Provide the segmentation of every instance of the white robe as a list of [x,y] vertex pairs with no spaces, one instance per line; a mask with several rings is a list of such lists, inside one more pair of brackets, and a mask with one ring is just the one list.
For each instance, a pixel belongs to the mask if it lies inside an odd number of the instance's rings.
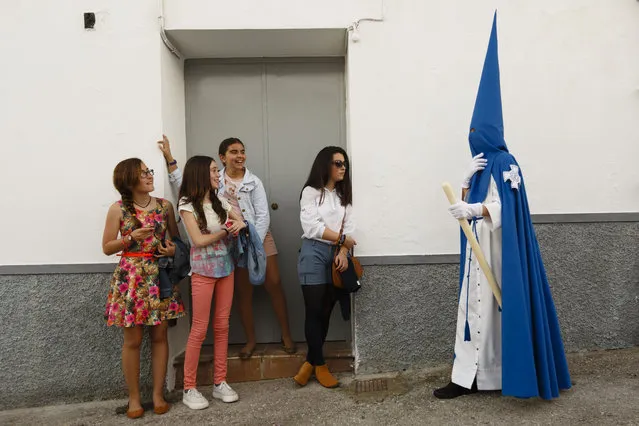
[[[498,390],[502,388],[501,373],[501,314],[489,285],[469,244],[467,242],[464,277],[459,299],[454,360],[451,381],[470,390],[476,376],[478,390]],[[470,226],[476,231],[480,246],[499,286],[501,287],[502,237],[501,230],[501,203],[495,182],[492,178],[484,205],[490,213],[490,217],[485,217]],[[464,341],[466,317],[470,326],[470,341]],[[467,296],[468,294],[468,318],[466,316]]]

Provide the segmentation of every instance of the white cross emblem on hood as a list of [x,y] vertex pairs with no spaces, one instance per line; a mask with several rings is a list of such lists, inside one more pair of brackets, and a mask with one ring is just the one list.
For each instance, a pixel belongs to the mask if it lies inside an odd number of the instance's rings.
[[518,166],[514,165],[510,165],[510,171],[507,171],[503,172],[503,176],[504,182],[511,181],[511,188],[519,190],[519,186],[521,182],[521,179]]

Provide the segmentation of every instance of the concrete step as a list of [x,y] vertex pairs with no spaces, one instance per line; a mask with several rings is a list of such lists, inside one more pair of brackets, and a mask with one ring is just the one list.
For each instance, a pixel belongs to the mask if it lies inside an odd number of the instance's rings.
[[[298,351],[294,354],[288,354],[283,351],[281,344],[273,343],[269,344],[258,344],[251,358],[247,360],[239,359],[239,352],[244,345],[230,345],[227,360],[228,364],[227,381],[233,383],[293,377],[297,372],[305,360],[307,349],[306,344],[297,344]],[[337,341],[335,342],[327,342],[324,347],[324,354],[327,364],[332,372],[353,372],[353,357],[350,342]],[[204,345],[201,351],[197,375],[197,386],[213,385],[213,345]],[[182,389],[184,377],[183,373],[184,363],[184,352],[173,361],[176,369],[176,389]]]

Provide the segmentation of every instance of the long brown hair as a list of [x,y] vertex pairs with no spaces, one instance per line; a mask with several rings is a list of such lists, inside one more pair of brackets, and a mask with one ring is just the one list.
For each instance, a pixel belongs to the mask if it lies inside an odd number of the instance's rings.
[[217,196],[217,191],[211,184],[210,169],[213,158],[206,156],[194,156],[189,159],[185,165],[183,173],[183,178],[179,193],[179,198],[181,202],[191,203],[195,211],[198,224],[201,230],[205,231],[208,226],[203,209],[203,203],[207,194],[212,204],[213,209],[223,223],[227,221],[227,214],[223,207],[221,202]]
[[136,216],[136,211],[133,202],[133,190],[138,184],[140,180],[142,168],[142,160],[135,158],[128,158],[118,163],[115,168],[113,174],[113,183],[116,189],[121,194],[122,203],[125,208],[131,215],[137,227],[143,226]]
[[352,205],[352,188],[350,172],[350,164],[347,153],[343,148],[334,146],[329,146],[324,148],[317,154],[306,182],[303,187],[302,192],[305,187],[310,186],[321,191],[319,204],[322,204],[324,199],[324,188],[328,183],[330,178],[333,165],[332,164],[334,154],[342,154],[346,163],[345,175],[343,180],[335,183],[335,188],[342,206]]

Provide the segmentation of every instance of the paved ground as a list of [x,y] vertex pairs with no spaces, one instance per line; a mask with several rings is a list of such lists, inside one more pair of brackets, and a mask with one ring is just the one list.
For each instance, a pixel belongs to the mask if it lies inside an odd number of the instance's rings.
[[[432,389],[448,382],[448,372],[444,370],[420,371],[402,374],[390,380],[388,390],[383,392],[355,393],[354,382],[348,377],[342,377],[342,387],[335,390],[324,389],[314,382],[303,388],[298,388],[289,380],[277,380],[233,385],[242,398],[236,403],[227,405],[215,400],[208,409],[194,412],[178,402],[164,417],[148,413],[141,419],[133,421],[115,413],[117,408],[127,401],[120,400],[15,410],[0,412],[0,425],[92,425],[145,424],[168,425],[232,424],[255,425],[406,425],[490,424],[631,425],[639,425],[639,347],[625,350],[573,354],[569,358],[574,386],[556,401],[522,400],[500,397],[498,392],[482,393],[449,401],[439,401],[432,396]],[[209,395],[211,389],[202,389]]]

